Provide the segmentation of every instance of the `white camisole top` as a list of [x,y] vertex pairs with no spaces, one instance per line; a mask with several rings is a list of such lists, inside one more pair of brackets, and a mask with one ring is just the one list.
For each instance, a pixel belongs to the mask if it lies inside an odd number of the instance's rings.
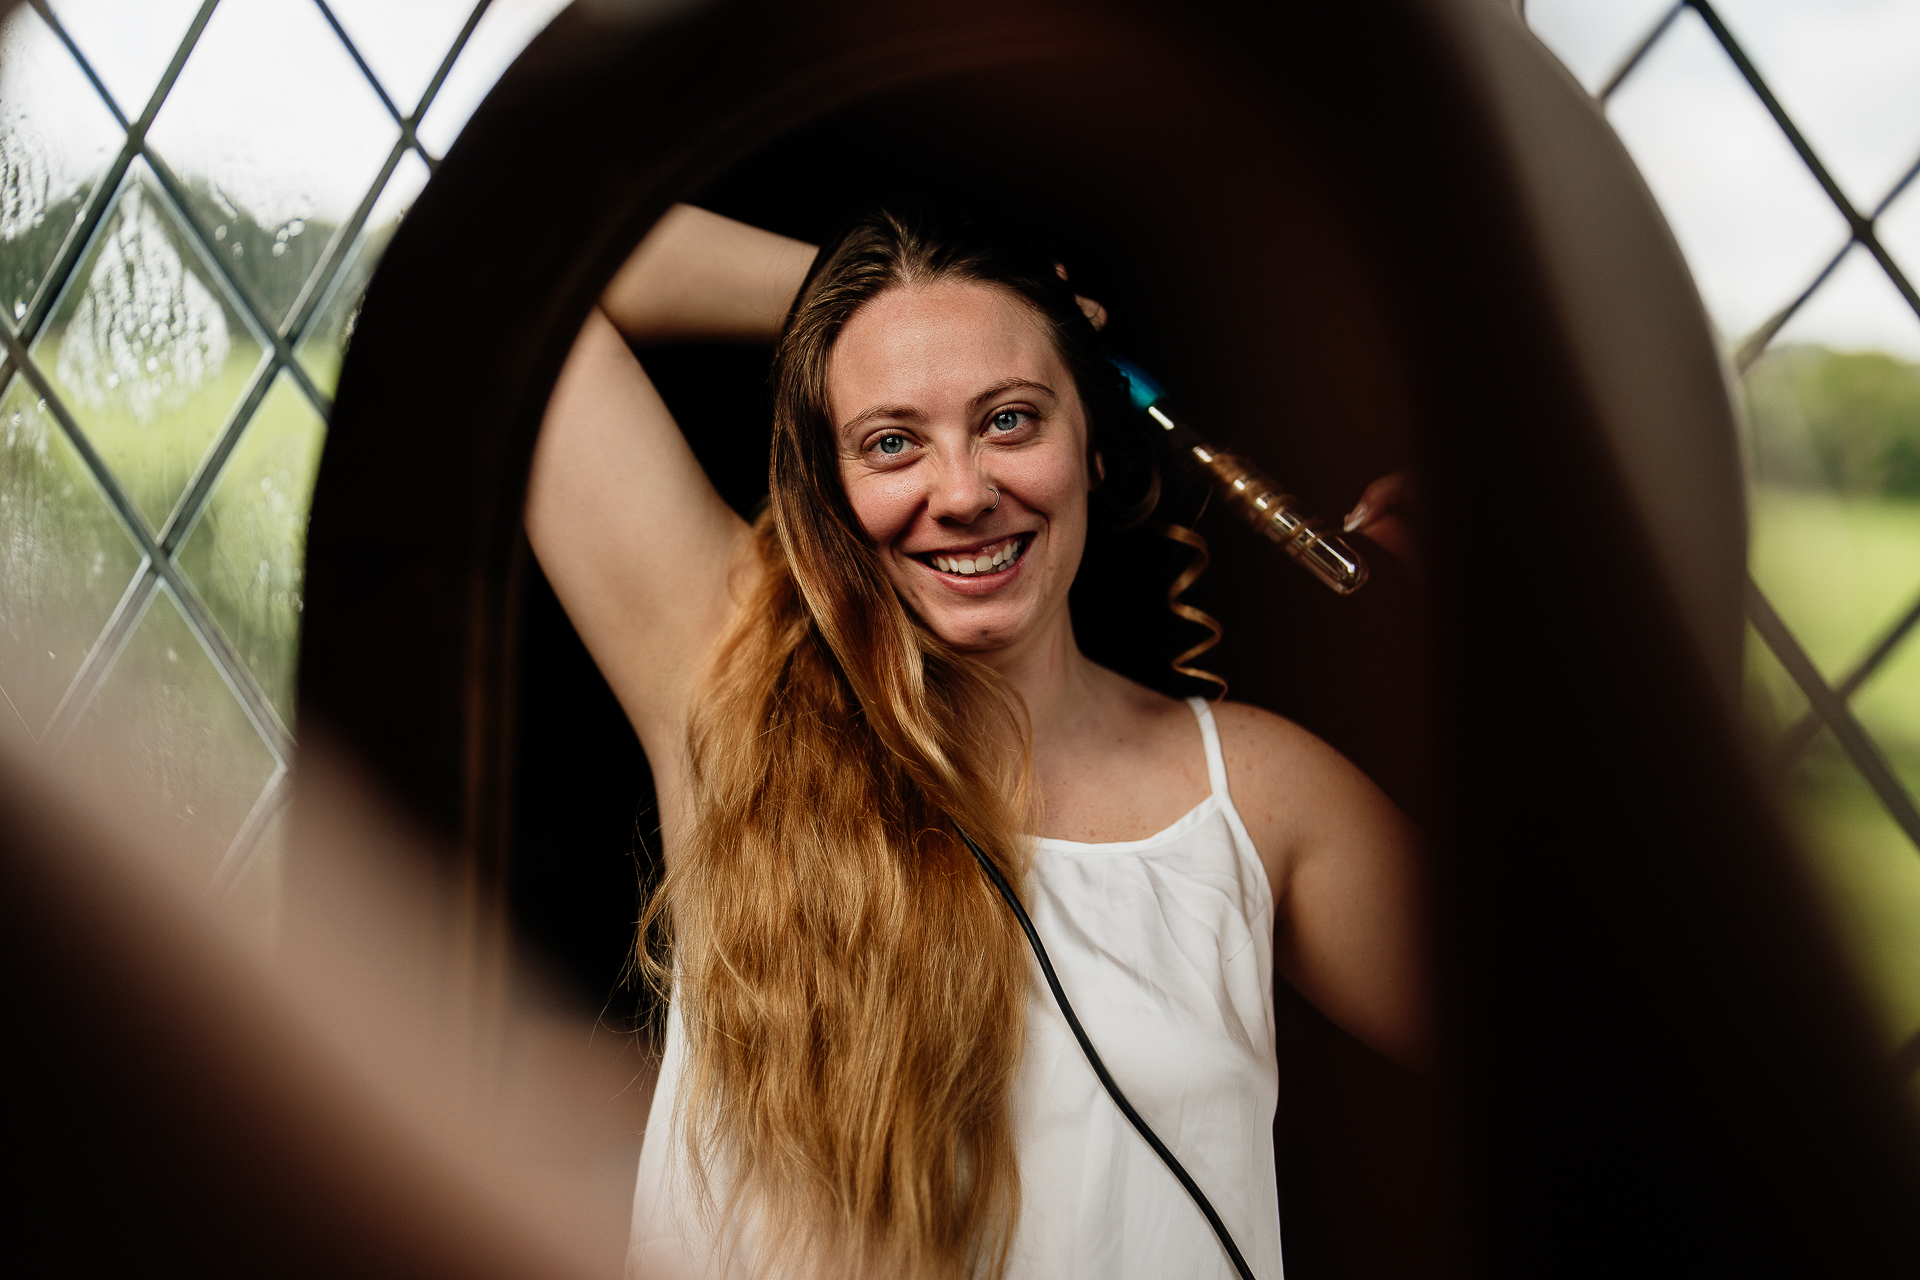
[[[1258,1280],[1281,1280],[1282,1268],[1272,1127],[1278,1094],[1272,975],[1273,898],[1267,875],[1230,797],[1216,728],[1207,702],[1194,698],[1212,788],[1208,797],[1169,827],[1141,840],[1094,844],[1040,837],[1023,900],[1076,1013],[1117,1084],[1211,1200]],[[1108,1097],[1077,1045],[1035,963],[1027,1002],[1027,1043],[1012,1097],[1023,1200],[1007,1274],[1011,1280],[1093,1277],[1133,1280],[1236,1276],[1198,1207]],[[628,1280],[746,1279],[752,1272],[752,1243],[737,1226],[714,1236],[688,1188],[682,1139],[673,1129],[685,1041],[676,1011],[670,1010],[665,1050],[641,1157],[627,1267]]]

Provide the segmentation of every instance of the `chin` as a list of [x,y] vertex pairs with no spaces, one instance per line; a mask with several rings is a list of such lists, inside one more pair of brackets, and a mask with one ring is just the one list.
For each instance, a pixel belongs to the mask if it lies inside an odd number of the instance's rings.
[[922,611],[920,616],[931,631],[950,646],[963,652],[978,654],[1004,649],[1019,642],[1032,628],[1032,620],[1024,616],[1014,617],[1005,616],[1008,611],[994,610],[998,617],[984,617],[964,611],[943,610],[939,611]]

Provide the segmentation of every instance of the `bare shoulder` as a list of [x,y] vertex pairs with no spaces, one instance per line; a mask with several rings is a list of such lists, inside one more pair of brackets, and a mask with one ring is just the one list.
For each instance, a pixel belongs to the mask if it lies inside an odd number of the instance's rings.
[[1359,769],[1318,736],[1282,716],[1247,704],[1223,703],[1214,707],[1231,796],[1279,893],[1301,859],[1319,849],[1386,839],[1398,843],[1405,820],[1390,800]]
[[1353,770],[1353,766],[1323,740],[1292,721],[1264,709],[1243,703],[1221,702],[1212,707],[1237,808],[1244,810],[1263,793],[1311,785],[1324,775]]

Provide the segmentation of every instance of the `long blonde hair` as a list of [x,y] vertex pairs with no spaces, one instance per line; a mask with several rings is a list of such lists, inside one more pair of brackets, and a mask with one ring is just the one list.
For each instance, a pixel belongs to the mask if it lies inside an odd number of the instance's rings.
[[958,822],[1017,885],[1029,862],[1029,744],[1023,704],[993,672],[943,642],[910,614],[888,581],[842,489],[826,391],[826,361],[839,330],[859,307],[894,285],[960,277],[1012,289],[1046,319],[1083,395],[1091,435],[1121,393],[1090,326],[1044,251],[999,229],[944,228],[884,213],[861,221],[821,253],[794,306],[777,352],[770,504],[753,529],[761,574],[719,648],[690,725],[693,825],[641,921],[656,978],[670,974],[686,1033],[687,1066],[679,1122],[711,1212],[751,1220],[762,1267],[925,1278],[1002,1274],[1020,1196],[1009,1095],[1023,1047],[1028,968],[1021,932],[954,832]]

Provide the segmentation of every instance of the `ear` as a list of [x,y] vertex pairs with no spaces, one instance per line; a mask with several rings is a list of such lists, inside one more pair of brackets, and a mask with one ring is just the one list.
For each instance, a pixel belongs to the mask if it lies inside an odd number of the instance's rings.
[[1091,455],[1092,466],[1088,487],[1090,492],[1098,488],[1106,479],[1104,460],[1100,452],[1096,448]]

